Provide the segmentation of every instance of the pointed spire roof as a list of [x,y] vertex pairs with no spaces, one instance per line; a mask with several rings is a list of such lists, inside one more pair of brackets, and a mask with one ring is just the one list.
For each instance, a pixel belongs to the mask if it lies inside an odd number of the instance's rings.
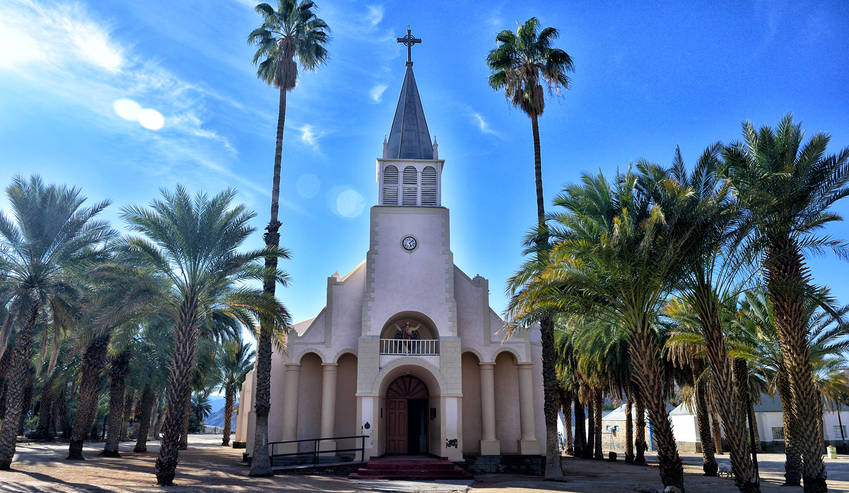
[[407,62],[406,71],[398,103],[396,109],[387,146],[387,159],[433,159],[433,148],[418,91],[412,68],[412,62]]

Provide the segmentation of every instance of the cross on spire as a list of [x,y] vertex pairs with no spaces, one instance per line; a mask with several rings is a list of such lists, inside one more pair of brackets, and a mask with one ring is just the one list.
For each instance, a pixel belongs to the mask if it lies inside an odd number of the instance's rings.
[[423,41],[419,38],[415,38],[411,33],[411,28],[408,26],[406,35],[404,37],[400,37],[396,39],[398,43],[404,44],[407,48],[407,60],[406,65],[410,66],[413,62],[411,60],[411,51],[412,45],[419,44]]

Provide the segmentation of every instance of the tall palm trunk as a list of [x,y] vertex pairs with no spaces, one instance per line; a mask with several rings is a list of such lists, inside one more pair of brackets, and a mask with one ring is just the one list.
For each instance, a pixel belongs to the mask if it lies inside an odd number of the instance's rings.
[[234,397],[235,389],[229,385],[226,389],[225,394],[224,425],[222,441],[222,446],[228,446],[230,443],[231,425],[234,402]]
[[107,438],[102,455],[108,457],[120,457],[119,448],[120,436],[124,413],[124,405],[125,381],[129,368],[131,354],[129,349],[125,349],[118,354],[111,362],[109,404]]
[[746,414],[748,434],[749,449],[756,476],[759,475],[758,469],[756,436],[755,432],[756,424],[754,416],[752,401],[748,378],[748,368],[744,359],[736,358],[733,363],[734,373],[735,392],[737,393],[737,398],[742,404]]
[[595,418],[594,441],[594,453],[593,458],[597,460],[603,459],[602,442],[602,418],[603,396],[601,388],[596,388],[594,395],[595,402],[594,405]]
[[191,414],[191,391],[189,397],[186,401],[182,418],[182,429],[180,437],[179,446],[179,450],[187,450],[188,446],[188,439],[189,429]]
[[[255,422],[255,430],[254,445],[249,475],[254,476],[264,476],[272,474],[268,446],[268,416],[270,409],[271,349],[271,322],[265,318],[260,318],[260,334],[257,346],[256,367]],[[281,84],[279,90],[279,104],[273,175],[270,219],[264,237],[266,247],[275,249],[279,247],[279,229],[281,224],[278,219],[280,182],[287,95],[285,87]],[[274,299],[276,284],[275,273],[278,260],[276,256],[269,255],[264,259],[267,272],[272,273],[266,276],[263,283],[263,291],[268,296]]]
[[[23,385],[8,384],[6,394],[6,408],[2,425],[0,429],[0,470],[9,470],[15,452],[17,432],[19,428],[23,412],[24,390]],[[29,373],[29,367],[33,343],[35,324],[40,308],[36,303],[29,310],[18,333],[16,343],[9,362],[8,382],[23,382],[27,380]]]
[[561,405],[561,411],[564,417],[565,447],[565,454],[574,455],[574,442],[572,426],[573,425],[572,414],[572,405],[573,395],[572,391],[567,390],[562,392]]
[[126,393],[126,396],[123,408],[123,414],[119,441],[126,441],[128,438],[129,425],[131,420],[137,412],[134,409],[136,403],[135,396],[135,392],[131,391]]
[[713,436],[713,440],[716,454],[718,455],[723,453],[722,442],[722,434],[720,421],[715,406],[714,399],[709,399],[708,404],[711,422],[711,429]]
[[711,435],[710,418],[706,399],[707,386],[705,382],[697,379],[694,371],[696,409],[696,413],[699,435],[701,443],[703,459],[703,468],[705,476],[717,476],[718,470],[718,465],[715,458],[713,440]]
[[805,315],[805,286],[809,276],[798,244],[790,237],[772,238],[764,265],[766,271],[768,294],[773,306],[782,357],[789,379],[792,398],[792,408],[797,421],[798,436],[794,438],[802,457],[804,489],[806,493],[827,491],[825,466],[823,462],[824,446],[822,423],[822,404],[813,382]]
[[653,437],[657,444],[658,452],[659,473],[664,486],[674,486],[683,492],[683,465],[678,452],[664,398],[664,374],[660,350],[649,323],[644,318],[630,331],[628,341],[633,369],[632,376],[645,400],[652,426]]
[[175,337],[175,346],[172,358],[166,402],[166,412],[162,428],[163,432],[159,456],[156,461],[155,468],[157,483],[161,486],[169,486],[173,484],[179,453],[178,449],[186,403],[189,398],[191,378],[197,349],[198,329],[198,302],[193,293],[185,293],[185,298],[180,307],[179,315]]
[[636,390],[635,400],[636,422],[636,431],[635,446],[636,454],[634,460],[634,464],[641,465],[646,465],[645,452],[647,448],[646,435],[645,407],[644,400],[638,388]]
[[57,413],[61,430],[61,438],[64,440],[70,438],[72,428],[71,425],[69,412],[66,400],[67,389],[63,388],[56,400],[57,404]]
[[580,399],[580,392],[576,391],[573,396],[574,412],[574,448],[573,455],[576,457],[583,457],[586,446],[586,419],[584,406]]
[[796,432],[796,426],[792,403],[792,397],[789,380],[785,369],[781,367],[777,375],[777,388],[782,405],[783,413],[784,440],[785,452],[785,486],[801,486],[802,468],[802,460],[795,442]]
[[41,398],[39,404],[39,410],[38,421],[36,429],[35,436],[39,439],[52,441],[53,437],[51,434],[50,426],[53,415],[53,409],[55,405],[51,390],[53,380],[51,377],[44,385],[41,394]]
[[158,396],[156,400],[155,415],[151,437],[158,440],[161,438],[161,430],[166,412],[167,411],[165,401],[167,397],[167,393],[163,393]]
[[155,399],[150,385],[146,385],[143,389],[139,405],[141,411],[140,416],[134,452],[146,452],[146,443],[150,427],[152,410],[155,403]]
[[594,454],[595,440],[595,405],[594,398],[591,388],[587,393],[588,397],[587,402],[587,420],[586,424],[587,430],[587,440],[582,457],[588,459],[592,458]]
[[[710,388],[714,404],[721,418],[736,486],[742,493],[760,492],[758,473],[748,447],[749,440],[746,436],[746,425],[745,402],[740,399],[741,395],[729,390],[735,388],[735,383],[733,367],[724,338],[716,299],[713,292],[706,283],[701,283],[697,288],[695,307],[702,325],[706,351],[711,370]],[[721,443],[717,443],[717,450],[721,450]]]
[[108,344],[110,337],[108,333],[95,337],[86,349],[84,353],[80,370],[81,377],[78,404],[71,435],[67,460],[84,460],[83,453],[83,444],[91,429],[97,413],[97,401],[101,388],[101,374],[106,364]]
[[626,396],[626,405],[625,412],[626,416],[625,423],[625,463],[634,463],[634,446],[633,435],[634,433],[633,428],[632,409],[633,405],[631,393],[629,392]]

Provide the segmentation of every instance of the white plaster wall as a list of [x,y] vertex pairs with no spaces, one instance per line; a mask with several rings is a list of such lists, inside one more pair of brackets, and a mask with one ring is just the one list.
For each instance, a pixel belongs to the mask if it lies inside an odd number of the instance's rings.
[[[357,358],[352,354],[347,353],[339,358],[336,376],[336,405],[334,423],[334,436],[352,436],[361,434],[356,419],[356,396]],[[349,439],[336,442],[338,448],[353,448],[359,446],[359,440]]]
[[270,397],[269,424],[268,441],[281,441],[283,438],[283,424],[282,420],[283,412],[283,406],[285,362],[282,354],[276,351],[272,351],[272,359]]
[[[823,432],[826,440],[837,441],[842,440],[839,428],[838,414],[834,411],[826,411],[824,414]],[[840,416],[846,437],[849,441],[849,411],[841,411]]]
[[691,443],[700,442],[695,415],[670,415],[670,419],[673,427],[673,432],[676,442],[687,442]]
[[[297,439],[304,439],[320,437],[321,396],[322,386],[322,370],[321,361],[318,356],[313,353],[308,353],[302,358],[299,376],[299,390],[297,424]],[[311,451],[313,447],[312,443],[300,443],[301,451]]]
[[544,390],[542,370],[542,348],[539,342],[539,330],[535,329],[529,335],[532,341],[536,341],[530,344],[531,360],[533,363],[533,390],[536,440],[538,440],[540,452],[544,454],[546,449],[546,432],[544,410]]
[[519,454],[519,441],[521,437],[518,384],[518,369],[515,359],[510,353],[504,352],[497,356],[495,362],[495,405],[496,439],[500,440],[502,454]]
[[462,354],[462,426],[463,454],[480,454],[481,424],[481,405],[480,370],[477,357],[471,353],[467,352]]
[[780,412],[755,412],[755,419],[758,429],[760,440],[764,442],[775,441],[782,441],[774,437],[772,433],[772,427],[783,427],[783,414]]
[[[450,250],[449,237],[449,215],[447,209],[439,207],[386,207],[376,206],[371,208],[371,224],[370,247],[367,257],[366,297],[363,308],[363,335],[378,336],[386,321],[401,312],[414,311],[428,316],[433,322],[441,336],[456,335],[457,320],[454,293],[453,255]],[[418,242],[417,248],[410,253],[401,247],[401,240],[408,235],[414,235]]]

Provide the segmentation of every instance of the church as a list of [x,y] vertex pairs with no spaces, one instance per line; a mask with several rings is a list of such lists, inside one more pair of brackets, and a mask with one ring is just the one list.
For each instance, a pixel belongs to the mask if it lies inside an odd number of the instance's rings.
[[[398,39],[408,47],[406,70],[388,139],[384,138],[381,157],[377,159],[378,196],[370,211],[369,247],[364,261],[344,276],[335,273],[327,279],[326,306],[313,318],[296,323],[290,333],[285,352],[273,352],[269,442],[322,438],[320,449],[327,451],[360,447],[351,436],[366,435],[364,458],[394,455],[432,455],[459,462],[470,456],[544,455],[545,445],[541,348],[538,330],[520,331],[504,342],[503,321],[489,306],[489,281],[479,275],[471,277],[454,264],[450,240],[450,212],[442,203],[442,172],[446,161],[439,156],[436,139],[431,139],[408,51],[415,41],[408,31],[407,37]],[[249,454],[253,450],[255,369],[243,384],[236,425],[236,441],[244,443]],[[315,442],[287,443],[288,452],[311,452]]]

